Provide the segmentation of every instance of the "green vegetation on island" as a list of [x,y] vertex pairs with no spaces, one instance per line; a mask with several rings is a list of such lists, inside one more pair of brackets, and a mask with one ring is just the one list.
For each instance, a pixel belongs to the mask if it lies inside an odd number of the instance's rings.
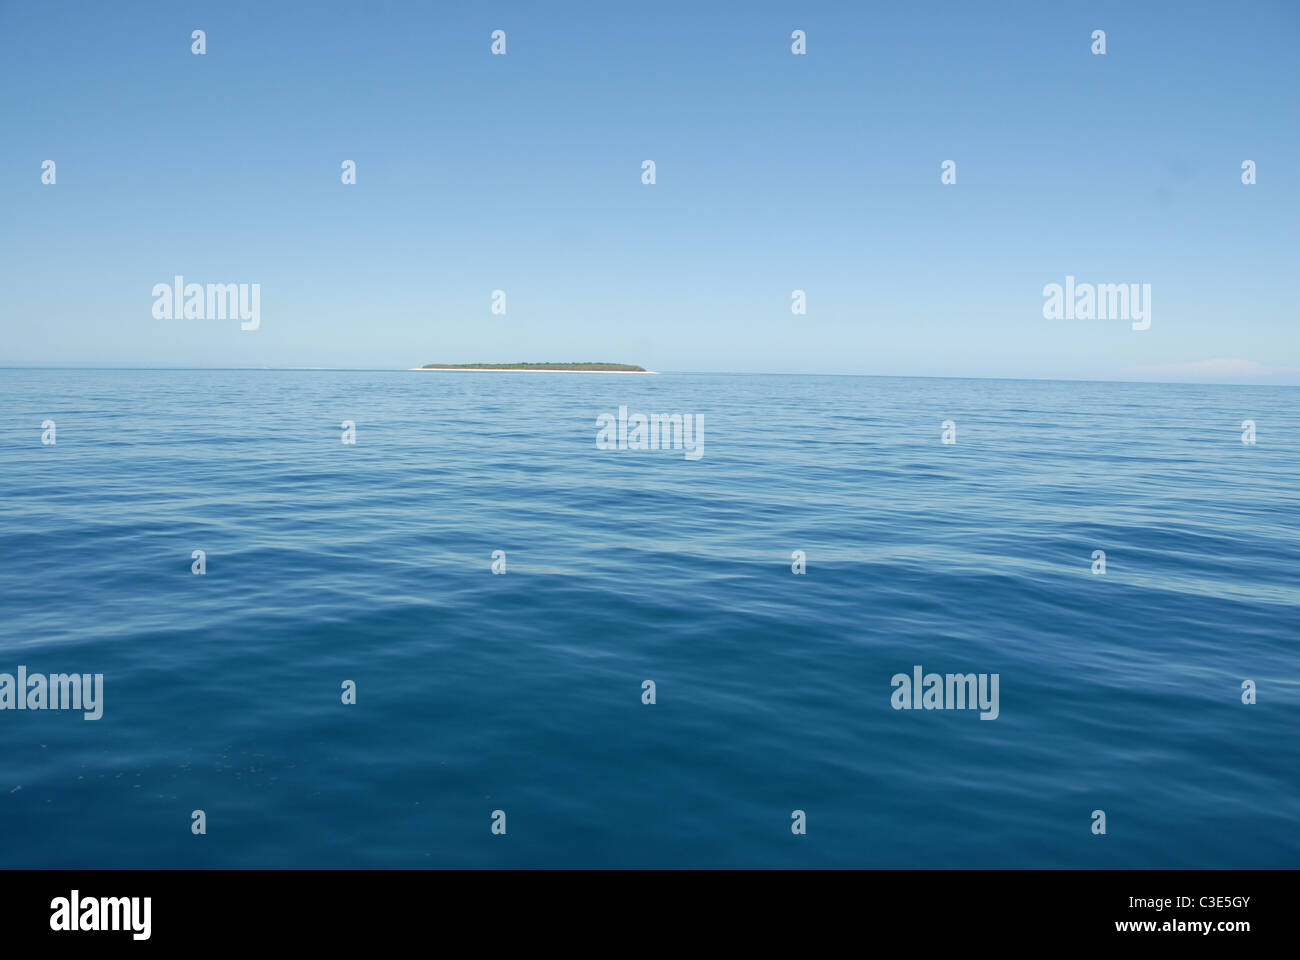
[[643,373],[647,372],[642,366],[614,363],[591,362],[543,363],[520,362],[514,363],[442,364],[438,363],[425,364],[421,369],[474,370],[520,370],[610,372],[632,372]]

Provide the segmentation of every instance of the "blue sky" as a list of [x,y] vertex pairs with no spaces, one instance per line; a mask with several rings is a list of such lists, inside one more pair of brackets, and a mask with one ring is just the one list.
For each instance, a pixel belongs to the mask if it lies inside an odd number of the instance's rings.
[[[0,365],[77,365],[410,367],[429,361],[612,360],[671,370],[1300,382],[1297,327],[1300,3],[655,3],[78,3],[42,5],[0,1],[0,283]],[[261,328],[247,333],[228,320],[155,320],[151,289],[178,274],[195,283],[261,283]],[[1152,284],[1152,328],[1137,333],[1123,320],[1044,320],[1042,287],[1070,275],[1082,282]],[[490,55],[492,30],[506,30],[507,55]],[[1107,55],[1090,54],[1092,30],[1106,30]],[[793,29],[807,31],[807,55],[791,55]],[[807,291],[808,314],[791,314],[792,290]],[[191,30],[206,30],[207,54],[191,54]],[[507,314],[489,312],[492,290],[506,290]],[[957,162],[957,184],[940,184],[942,161]],[[357,184],[340,183],[342,161],[357,162]],[[1245,159],[1256,161],[1258,184],[1240,183]],[[641,162],[655,160],[657,183],[641,184]],[[41,162],[53,159],[58,183],[41,184]]]

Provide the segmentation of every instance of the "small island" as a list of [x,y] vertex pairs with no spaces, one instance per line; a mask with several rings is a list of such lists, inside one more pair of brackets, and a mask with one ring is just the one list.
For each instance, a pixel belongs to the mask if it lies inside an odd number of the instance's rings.
[[646,374],[653,373],[640,366],[627,364],[600,362],[569,362],[559,363],[520,362],[510,363],[441,364],[437,363],[426,364],[416,369],[425,370],[458,371],[526,372],[538,371],[561,372],[633,373]]

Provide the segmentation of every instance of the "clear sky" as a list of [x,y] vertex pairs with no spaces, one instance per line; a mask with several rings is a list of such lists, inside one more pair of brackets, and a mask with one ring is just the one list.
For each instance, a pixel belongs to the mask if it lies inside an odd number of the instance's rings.
[[[607,360],[666,370],[1300,382],[1300,226],[1300,2],[938,3],[408,2],[0,3],[0,365],[412,367],[426,362]],[[1044,320],[1042,287],[1070,275],[1082,282],[1151,284],[1151,329],[1135,332],[1125,320]],[[218,319],[154,319],[152,287],[180,274],[193,283],[261,283],[260,329]],[[792,290],[807,291],[807,315],[791,314]],[[807,55],[791,54],[792,30],[806,31]],[[494,29],[506,31],[506,56],[490,54]],[[1106,55],[1092,55],[1092,30],[1106,31]],[[506,291],[506,315],[489,311],[494,289]],[[356,185],[340,182],[342,161],[356,161]],[[956,162],[956,184],[940,183],[942,161]],[[206,54],[192,54],[192,30],[206,31]],[[1256,185],[1241,183],[1243,160],[1256,162]],[[642,184],[642,160],[656,162],[656,184]],[[56,161],[56,184],[41,183],[44,160]]]

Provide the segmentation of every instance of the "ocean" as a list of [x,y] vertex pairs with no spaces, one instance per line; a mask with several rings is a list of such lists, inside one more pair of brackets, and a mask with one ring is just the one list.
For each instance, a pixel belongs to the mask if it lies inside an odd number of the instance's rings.
[[[1300,608],[1300,388],[825,376],[524,374],[369,371],[7,369],[0,380],[0,673],[103,675],[98,720],[74,709],[0,709],[0,865],[7,867],[1300,867],[1300,686],[1296,615]],[[997,710],[898,708],[898,678],[915,672],[998,677]],[[598,448],[598,418],[693,415],[698,450]]]

